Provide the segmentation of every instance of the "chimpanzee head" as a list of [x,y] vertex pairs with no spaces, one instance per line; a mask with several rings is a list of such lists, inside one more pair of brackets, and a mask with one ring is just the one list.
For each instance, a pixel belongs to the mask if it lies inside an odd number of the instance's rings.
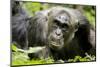
[[51,11],[48,15],[49,15],[48,22],[49,27],[48,30],[49,28],[48,33],[49,31],[48,35],[49,45],[52,49],[57,49],[55,50],[59,49],[57,50],[61,49],[70,42],[73,38],[75,34],[75,33],[78,29],[78,25],[79,25],[78,21],[75,16],[72,15],[71,12],[70,12],[64,8],[61,8],[57,7],[52,9],[55,9]]

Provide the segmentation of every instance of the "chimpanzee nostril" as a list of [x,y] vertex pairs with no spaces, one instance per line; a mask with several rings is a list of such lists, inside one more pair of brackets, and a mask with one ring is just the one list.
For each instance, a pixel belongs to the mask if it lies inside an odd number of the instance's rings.
[[56,33],[57,36],[60,36],[62,34],[60,33]]

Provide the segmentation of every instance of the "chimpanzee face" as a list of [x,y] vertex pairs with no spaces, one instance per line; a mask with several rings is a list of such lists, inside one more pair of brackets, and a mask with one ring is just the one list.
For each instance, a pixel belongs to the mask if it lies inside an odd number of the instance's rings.
[[63,48],[66,40],[67,43],[72,40],[77,29],[77,27],[76,29],[77,23],[73,23],[69,20],[71,20],[69,15],[66,13],[62,13],[57,15],[51,18],[53,18],[52,23],[50,23],[50,29],[48,38],[49,40],[49,45],[53,50],[53,48],[57,50],[58,48],[58,50]]

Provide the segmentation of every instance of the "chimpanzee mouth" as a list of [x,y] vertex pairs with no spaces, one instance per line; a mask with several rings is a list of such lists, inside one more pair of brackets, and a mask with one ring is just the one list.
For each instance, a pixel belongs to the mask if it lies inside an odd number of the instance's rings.
[[61,49],[63,47],[64,43],[64,39],[63,38],[59,38],[59,39],[52,37],[54,36],[49,36],[48,41],[49,39],[48,43],[49,41],[49,47],[53,49]]
[[61,45],[56,43],[56,42],[51,41],[50,44],[57,47],[61,46]]
[[55,49],[60,49],[64,46],[62,45],[64,44],[53,41],[50,41],[49,46],[50,48]]

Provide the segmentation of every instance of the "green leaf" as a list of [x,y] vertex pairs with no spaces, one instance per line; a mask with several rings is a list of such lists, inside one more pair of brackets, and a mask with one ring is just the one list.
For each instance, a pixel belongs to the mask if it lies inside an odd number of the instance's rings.
[[18,48],[14,45],[16,44],[12,44],[11,47],[13,51],[17,51]]

